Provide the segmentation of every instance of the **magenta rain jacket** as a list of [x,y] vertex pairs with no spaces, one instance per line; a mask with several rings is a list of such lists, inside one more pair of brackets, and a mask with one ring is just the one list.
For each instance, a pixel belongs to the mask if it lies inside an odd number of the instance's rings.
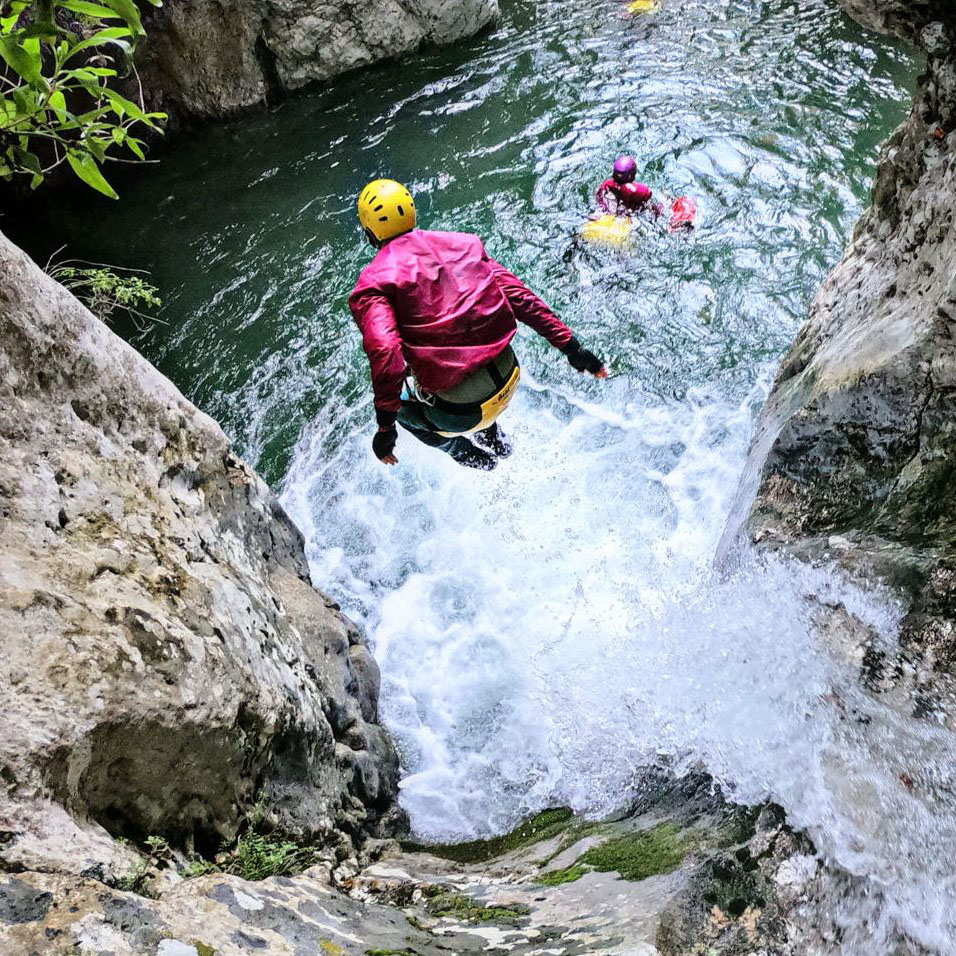
[[363,345],[370,363],[378,424],[391,425],[401,406],[400,398],[407,366],[425,391],[438,392],[452,388],[497,356],[508,346],[516,331],[516,319],[524,322],[559,349],[572,339],[571,330],[513,274],[487,255],[481,240],[476,235],[415,229],[388,242],[362,271],[348,303],[363,337]]
[[[611,213],[615,211],[611,207],[607,197],[609,192],[614,196],[617,202],[625,211],[632,212],[645,208],[650,202],[652,198],[652,190],[646,184],[639,182],[634,182],[622,184],[618,183],[612,178],[608,178],[600,186],[596,192],[596,199],[601,208],[606,212]],[[659,216],[663,211],[661,204],[655,202],[649,206]]]

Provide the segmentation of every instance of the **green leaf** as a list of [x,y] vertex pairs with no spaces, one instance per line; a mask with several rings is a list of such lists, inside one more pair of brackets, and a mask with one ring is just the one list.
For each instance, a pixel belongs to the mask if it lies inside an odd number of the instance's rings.
[[88,154],[71,149],[67,154],[67,159],[75,174],[90,187],[113,199],[118,199],[118,195],[103,176],[95,160]]
[[[132,30],[138,36],[146,36],[145,31],[142,25],[139,12],[133,0],[105,0],[106,4],[117,14],[125,20]],[[76,2],[76,0],[70,0],[70,2]]]
[[[109,43],[128,49],[128,44],[115,42],[133,36],[129,28],[117,26],[103,29],[87,39],[75,45],[68,53],[62,62],[67,62],[77,54],[93,47],[97,47]],[[115,76],[115,70],[111,72]]]
[[[0,35],[0,57],[21,77],[29,84],[38,88],[45,89],[47,85],[41,71],[42,63],[39,53],[39,42],[27,40],[22,46],[13,36]],[[33,53],[34,44],[36,49]]]
[[97,67],[83,66],[85,67],[62,71],[62,76],[87,82],[94,80],[98,77],[114,77],[118,75],[115,69],[103,67]]
[[65,121],[68,115],[66,102],[64,94],[60,90],[56,90],[49,96],[49,105],[55,112],[61,121]]
[[113,140],[116,145],[122,145],[128,136],[125,129],[117,126],[113,128],[111,133]]
[[83,142],[89,153],[93,156],[97,163],[102,164],[106,159],[106,149],[103,143],[96,138],[88,136],[84,138]]
[[20,167],[31,172],[35,175],[42,175],[42,167],[38,157],[28,149],[22,148],[17,148],[14,153],[16,160]]
[[25,9],[30,5],[31,0],[18,0],[10,5],[10,15],[0,18],[0,29],[4,33],[8,33],[15,28],[17,23]]
[[22,87],[13,90],[12,93],[13,98],[20,115],[17,119],[25,119],[35,114],[36,110],[36,95],[35,91],[29,88]]
[[110,107],[104,105],[82,114],[75,117],[76,122],[82,127],[91,129],[100,124],[100,120],[109,112]]
[[145,160],[145,154],[142,148],[142,142],[134,137],[127,137],[125,142],[127,147],[135,156],[141,160]]
[[115,91],[109,88],[104,88],[102,92],[104,96],[108,99],[113,106],[115,111],[122,117],[124,113],[139,121],[147,123],[150,122],[145,112],[135,103],[125,98]]
[[118,14],[107,6],[97,3],[89,2],[89,0],[58,0],[57,5],[72,12],[80,14],[97,19],[113,19],[117,18]]

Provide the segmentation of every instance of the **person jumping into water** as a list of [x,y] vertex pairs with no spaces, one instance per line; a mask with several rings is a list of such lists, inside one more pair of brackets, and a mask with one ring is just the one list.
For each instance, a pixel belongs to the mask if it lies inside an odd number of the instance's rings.
[[[596,197],[598,204],[606,213],[615,215],[622,214],[628,215],[644,211],[653,212],[655,216],[663,215],[664,209],[662,204],[652,200],[652,190],[645,183],[635,182],[637,171],[637,164],[633,156],[621,155],[614,163],[612,177],[605,180],[597,190]],[[613,208],[607,194],[614,198]]]
[[396,465],[397,422],[424,444],[441,449],[464,466],[489,470],[513,450],[495,421],[516,392],[520,371],[511,343],[520,319],[564,353],[575,370],[606,378],[603,360],[581,346],[568,327],[518,278],[488,256],[480,239],[473,234],[419,230],[413,197],[406,187],[393,180],[379,179],[367,184],[358,197],[358,218],[368,240],[379,251],[363,269],[348,302],[370,364],[378,429],[372,443],[375,455],[386,465]]

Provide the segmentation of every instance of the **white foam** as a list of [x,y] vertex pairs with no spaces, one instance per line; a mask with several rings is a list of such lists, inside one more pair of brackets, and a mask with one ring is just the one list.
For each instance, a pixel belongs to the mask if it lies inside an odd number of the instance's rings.
[[[663,758],[679,771],[701,763],[741,802],[777,799],[827,856],[869,880],[886,934],[900,923],[915,937],[936,945],[950,933],[956,886],[947,869],[956,847],[949,796],[932,798],[900,780],[949,778],[954,746],[947,731],[903,718],[861,690],[853,659],[835,653],[815,634],[810,594],[844,605],[878,632],[891,650],[899,611],[884,595],[864,593],[831,572],[780,558],[747,556],[732,576],[721,578],[710,567],[752,430],[753,408],[765,385],[738,406],[692,391],[683,402],[657,404],[618,381],[585,395],[529,382],[506,416],[516,453],[492,474],[471,472],[403,435],[398,446],[401,467],[389,471],[373,460],[365,431],[332,448],[320,425],[302,439],[287,482],[284,502],[306,532],[313,572],[367,628],[383,673],[382,714],[403,755],[402,801],[419,836],[436,841],[471,838],[507,830],[529,812],[560,803],[597,817],[625,805],[641,767]],[[876,917],[850,904],[841,919],[872,943]]]

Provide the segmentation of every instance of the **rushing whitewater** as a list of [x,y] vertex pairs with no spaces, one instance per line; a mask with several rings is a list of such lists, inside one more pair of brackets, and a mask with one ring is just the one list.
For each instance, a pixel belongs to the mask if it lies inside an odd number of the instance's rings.
[[824,854],[867,881],[846,914],[834,916],[863,953],[899,925],[920,940],[948,952],[956,887],[949,865],[956,847],[951,779],[956,749],[950,732],[899,714],[860,687],[860,648],[826,641],[813,626],[819,605],[842,605],[873,629],[878,647],[892,656],[898,610],[886,596],[854,588],[830,568],[748,554],[732,572],[718,574],[711,565],[751,429],[754,396],[734,407],[692,391],[684,402],[654,406],[622,381],[610,381],[600,401],[534,381],[510,414],[517,453],[492,474],[470,472],[407,439],[400,444],[401,469],[386,470],[370,455],[364,431],[333,450],[321,423],[305,437],[288,478],[285,501],[309,539],[313,574],[344,599],[372,636],[383,673],[383,715],[403,754],[402,800],[420,837],[445,840],[501,833],[531,811],[561,803],[596,817],[624,806],[644,767],[660,762],[679,770],[702,765],[742,803],[774,798],[813,836]]

